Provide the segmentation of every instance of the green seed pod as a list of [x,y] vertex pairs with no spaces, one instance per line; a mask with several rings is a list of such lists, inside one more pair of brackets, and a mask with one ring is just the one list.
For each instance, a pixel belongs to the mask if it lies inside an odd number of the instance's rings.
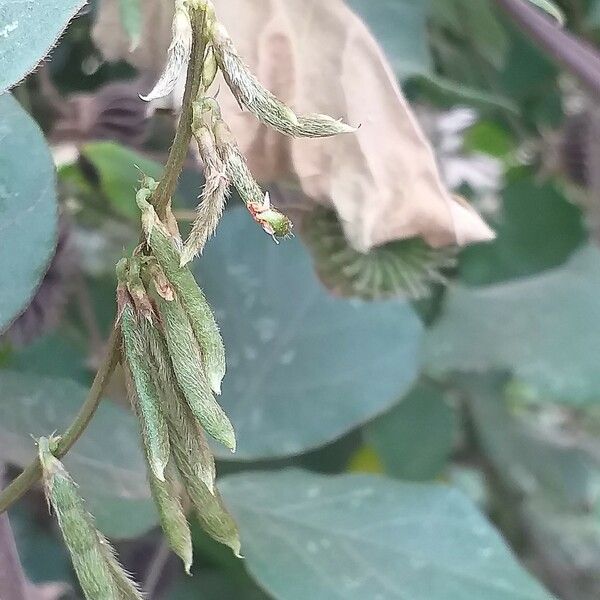
[[59,460],[54,457],[50,449],[54,441],[42,437],[38,443],[40,463],[42,467],[45,492],[49,504],[54,510],[66,545],[70,553],[73,565],[86,600],[143,600],[135,583],[131,581],[116,559],[114,551],[106,538],[95,528],[92,516],[85,510],[83,499],[79,496],[76,485]]
[[186,516],[180,498],[180,485],[178,473],[174,465],[170,461],[165,471],[165,482],[160,481],[149,471],[149,477],[150,489],[159,514],[162,529],[166,537],[170,547],[183,561],[186,573],[190,574],[193,556],[191,534]]
[[215,489],[213,494],[196,476],[195,467],[188,454],[179,452],[174,455],[177,466],[182,478],[187,493],[197,514],[202,527],[213,539],[230,547],[236,556],[240,557],[241,544],[236,523],[226,508],[218,491]]
[[191,411],[177,383],[165,342],[157,328],[150,328],[149,342],[152,356],[160,382],[162,407],[168,423],[170,444],[172,453],[186,455],[193,466],[196,477],[206,485],[209,490],[213,492],[216,473],[214,459],[204,433],[198,421]]
[[152,281],[149,290],[158,309],[164,328],[164,333],[169,355],[178,385],[194,415],[209,434],[234,452],[236,447],[234,430],[229,420],[223,410],[214,398],[206,377],[202,364],[203,360],[200,350],[189,320],[183,307],[177,299],[169,302],[159,295]]
[[240,195],[252,217],[264,230],[276,240],[280,237],[285,237],[291,234],[293,226],[289,218],[270,205],[269,195],[264,193],[254,178],[227,124],[221,120],[217,120],[214,126],[214,132],[218,151],[226,168],[227,175]]
[[137,196],[138,205],[142,212],[142,223],[148,244],[170,283],[174,288],[181,303],[185,309],[195,336],[201,350],[205,372],[211,388],[215,393],[220,394],[222,380],[225,374],[226,365],[225,360],[225,349],[213,314],[204,295],[199,288],[192,274],[187,267],[180,267],[181,257],[164,226],[158,218],[154,209],[147,201],[141,189]]
[[284,134],[295,137],[326,137],[344,133],[352,133],[357,129],[325,115],[313,114],[302,116],[295,115],[294,111],[277,98],[262,85],[243,62],[226,30],[221,24],[217,23],[212,27],[212,41],[217,62],[229,87],[240,104],[244,106],[257,117],[260,121]]
[[121,327],[123,342],[123,364],[128,392],[130,400],[139,420],[142,439],[150,469],[159,480],[164,481],[164,470],[168,462],[170,453],[167,424],[161,411],[158,391],[152,376],[152,366],[147,348],[146,329],[152,326],[146,322],[136,318],[133,308],[130,304],[126,304],[121,311]]

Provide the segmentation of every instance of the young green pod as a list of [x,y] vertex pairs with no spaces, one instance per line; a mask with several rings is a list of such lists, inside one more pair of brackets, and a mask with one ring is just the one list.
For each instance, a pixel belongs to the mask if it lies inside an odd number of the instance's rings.
[[234,451],[236,446],[234,430],[229,420],[223,410],[214,398],[204,372],[201,352],[188,318],[184,309],[177,299],[169,302],[159,295],[151,280],[149,290],[157,307],[164,329],[164,334],[176,381],[192,412],[207,432],[218,441]]
[[135,583],[130,579],[116,559],[114,551],[106,538],[95,528],[92,516],[85,509],[83,499],[79,496],[76,485],[59,460],[54,457],[51,450],[54,441],[42,437],[38,443],[38,451],[43,473],[44,488],[47,499],[56,516],[82,590],[87,600],[143,600]]
[[227,175],[240,195],[252,217],[264,230],[275,239],[285,237],[291,234],[293,225],[289,219],[278,210],[271,206],[268,193],[264,193],[254,178],[243,155],[226,123],[220,119],[215,122],[214,130],[217,148],[225,166]]
[[326,137],[343,133],[350,133],[357,130],[350,126],[325,115],[315,114],[299,116],[264,87],[252,73],[240,57],[226,29],[221,24],[217,23],[212,27],[212,41],[217,62],[229,87],[239,103],[255,115],[260,121],[284,134],[295,137]]
[[172,551],[180,557],[183,562],[186,573],[190,574],[193,557],[192,541],[189,525],[181,501],[180,495],[181,487],[177,470],[170,461],[165,471],[165,482],[161,481],[154,476],[152,472],[149,472],[149,483],[153,499],[158,511],[162,529]]
[[193,32],[189,14],[183,0],[176,0],[176,9],[173,20],[172,29],[172,41],[168,51],[168,60],[163,72],[153,89],[145,96],[140,96],[143,100],[150,101],[168,96],[174,89],[179,79],[185,71],[190,58],[191,53]]
[[140,189],[136,198],[142,213],[142,223],[147,242],[168,280],[174,289],[188,316],[193,332],[201,350],[203,366],[210,386],[215,393],[220,394],[222,380],[226,369],[224,345],[215,319],[211,309],[204,295],[199,288],[192,274],[187,267],[180,267],[181,256],[163,224],[158,218],[154,209]]
[[152,323],[154,316],[154,309],[140,276],[140,260],[137,258],[133,258],[127,261],[127,272],[125,276],[127,289],[133,301],[137,314],[145,318],[148,322]]
[[197,215],[188,238],[181,253],[180,265],[184,266],[203,250],[206,243],[214,233],[224,209],[229,189],[229,181],[226,175],[226,168],[217,151],[213,134],[208,127],[201,125],[193,131],[204,166],[205,185],[202,192],[201,201],[197,209]]
[[157,378],[160,382],[162,408],[168,423],[171,452],[176,455],[180,454],[186,455],[193,466],[196,477],[205,484],[212,494],[216,475],[215,462],[203,430],[191,411],[177,383],[165,342],[157,328],[151,328],[149,338],[151,355],[156,368]]
[[197,514],[202,527],[207,534],[217,541],[230,547],[236,556],[240,557],[241,544],[237,525],[225,506],[217,489],[213,493],[196,477],[194,465],[187,453],[175,453],[174,457],[188,495]]
[[164,471],[168,462],[170,453],[167,424],[161,410],[158,391],[152,376],[152,366],[147,346],[145,329],[152,326],[144,321],[137,318],[132,305],[127,303],[122,309],[120,322],[123,341],[122,353],[124,358],[123,363],[128,394],[134,410],[138,417],[144,447],[150,469],[159,480],[164,481]]

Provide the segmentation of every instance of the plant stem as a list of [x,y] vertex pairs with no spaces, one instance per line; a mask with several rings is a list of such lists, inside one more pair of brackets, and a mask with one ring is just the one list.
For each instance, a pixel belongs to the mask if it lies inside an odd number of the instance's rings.
[[206,39],[204,33],[206,15],[205,11],[193,10],[192,22],[193,38],[190,60],[188,65],[186,81],[180,117],[174,140],[169,155],[163,176],[153,197],[153,204],[158,215],[162,222],[166,220],[167,210],[169,206],[189,150],[192,134],[193,103],[196,99],[200,88],[204,58],[206,47]]
[[537,45],[541,47],[557,62],[561,63],[582,81],[593,94],[600,95],[600,53],[593,47],[569,32],[562,29],[555,24],[551,18],[547,16],[524,0],[495,0],[497,4],[514,20]]
[[[63,457],[77,441],[83,433],[91,420],[100,402],[111,375],[119,359],[120,332],[119,327],[115,326],[112,331],[104,359],[95,377],[86,399],[75,419],[60,439],[55,454],[57,458]],[[7,510],[10,506],[24,495],[42,476],[42,470],[38,457],[25,470],[4,489],[0,495],[0,514]]]
[[[193,103],[197,96],[200,88],[206,44],[205,30],[206,14],[204,10],[194,10],[192,18],[193,40],[187,75],[181,115],[162,179],[152,200],[157,213],[162,220],[166,220],[168,208],[187,155],[192,133],[191,128],[193,113]],[[105,357],[95,377],[86,399],[74,421],[61,437],[54,454],[58,458],[62,458],[78,440],[85,430],[98,407],[107,384],[120,356],[120,328],[115,324],[110,337]],[[0,493],[0,515],[27,492],[42,477],[42,470],[38,457],[29,466]]]

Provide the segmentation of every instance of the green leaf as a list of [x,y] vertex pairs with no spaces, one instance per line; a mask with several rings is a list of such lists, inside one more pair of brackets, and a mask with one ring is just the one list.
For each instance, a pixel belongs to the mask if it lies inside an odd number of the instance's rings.
[[468,247],[461,253],[460,270],[461,280],[471,285],[482,285],[534,274],[563,264],[586,239],[585,228],[580,210],[571,203],[552,185],[536,185],[529,171],[526,177],[510,183],[503,193],[502,210],[494,227],[498,236],[494,242]]
[[378,0],[374,2],[370,0],[349,0],[349,5],[364,19],[383,48],[395,71],[401,80],[416,74],[428,74],[433,71],[432,60],[429,51],[426,26],[427,10],[427,3],[410,0]]
[[548,600],[553,598],[520,567],[505,543],[469,500],[455,490],[440,485],[403,483],[372,475],[323,476],[300,471],[246,473],[226,478],[220,486],[240,525],[243,551],[249,571],[265,589],[278,600],[383,599],[394,598],[412,600]]
[[451,452],[456,432],[457,421],[455,413],[447,401],[443,392],[429,384],[421,383],[390,411],[378,418],[365,429],[366,440],[375,450],[382,461],[388,474],[403,479],[422,481],[434,479],[441,473]]
[[278,245],[253,222],[244,210],[238,209],[226,213],[216,236],[208,245],[202,259],[194,262],[194,269],[216,314],[226,344],[228,367],[220,400],[236,428],[238,447],[235,457],[228,453],[221,458],[250,459],[295,455],[332,441],[391,407],[412,385],[419,370],[419,350],[423,327],[410,305],[401,300],[369,303],[333,298],[318,282],[311,267],[311,261],[298,240],[287,240]]
[[573,403],[595,402],[599,400],[600,380],[598,361],[600,354],[600,301],[600,251],[594,247],[587,247],[580,251],[564,266],[543,274],[513,282],[474,289],[458,286],[450,290],[444,312],[440,319],[427,335],[425,353],[429,368],[435,372],[461,371],[468,372],[496,369],[510,369],[516,377],[523,380],[540,399],[556,399]]
[[[81,494],[87,501],[91,513],[96,517],[99,528],[108,536],[122,538],[134,537],[150,529],[157,521],[147,485],[145,463],[139,447],[138,429],[134,418],[128,411],[105,401],[99,408],[94,418],[82,437],[64,459],[65,465],[81,488]],[[33,438],[63,431],[72,421],[87,395],[87,389],[70,380],[0,370],[0,456],[2,460],[24,468],[37,454]]]
[[[52,159],[42,134],[37,125],[10,94],[0,96],[0,186],[0,309],[0,332],[6,329],[10,324],[27,306],[46,270],[47,265],[54,252],[57,235],[57,208],[55,192],[55,177]],[[2,8],[0,8],[0,25],[2,22]]]
[[135,220],[139,220],[140,213],[135,201],[135,194],[143,173],[158,180],[162,177],[163,166],[157,162],[146,158],[138,153],[116,143],[108,142],[96,142],[87,144],[82,148],[82,155],[90,161],[97,171],[99,177],[101,190],[116,211],[123,216]]
[[12,0],[0,2],[0,93],[15,85],[34,69],[53,47],[71,19],[75,16],[86,0]]

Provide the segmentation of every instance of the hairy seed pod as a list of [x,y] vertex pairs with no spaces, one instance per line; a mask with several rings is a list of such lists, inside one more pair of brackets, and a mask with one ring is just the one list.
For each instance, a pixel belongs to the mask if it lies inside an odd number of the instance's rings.
[[240,105],[244,106],[262,122],[287,135],[295,137],[324,137],[357,131],[352,127],[325,115],[315,114],[303,116],[297,116],[294,111],[282,102],[263,86],[251,72],[240,57],[227,31],[221,24],[217,23],[212,28],[211,37],[218,65],[222,72],[227,83]]
[[180,266],[181,257],[164,226],[158,218],[154,209],[141,194],[142,189],[136,198],[142,213],[142,224],[147,241],[154,255],[176,293],[188,316],[192,329],[201,351],[205,373],[211,388],[215,393],[220,394],[222,380],[226,369],[224,345],[215,319],[211,309],[204,295],[198,286],[189,268]]
[[186,453],[176,453],[174,457],[187,493],[197,514],[202,527],[207,534],[217,541],[230,547],[236,556],[240,557],[241,545],[237,525],[225,506],[217,489],[213,493],[196,477],[193,463]]
[[226,175],[226,168],[217,151],[213,134],[205,125],[193,131],[204,167],[205,182],[200,203],[197,209],[197,215],[188,238],[182,251],[180,263],[183,266],[193,260],[195,256],[201,253],[206,243],[214,233],[223,212],[229,190],[229,181]]
[[164,333],[169,355],[178,385],[194,415],[209,434],[234,452],[236,446],[234,430],[229,420],[220,405],[215,400],[207,380],[202,364],[202,355],[185,310],[176,297],[172,302],[167,301],[159,295],[151,281],[149,290],[156,304],[164,329]]
[[219,119],[215,124],[214,131],[218,151],[226,168],[227,175],[240,195],[252,217],[265,231],[275,239],[286,236],[291,234],[293,225],[289,219],[279,211],[271,206],[268,193],[264,193],[254,178],[227,124]]
[[215,461],[202,428],[193,414],[177,383],[165,341],[156,327],[151,329],[149,337],[151,355],[156,368],[157,380],[160,380],[162,407],[168,423],[171,452],[176,455],[182,453],[187,456],[193,467],[197,478],[204,483],[212,493],[216,476]]
[[170,547],[183,561],[186,573],[190,574],[190,569],[192,565],[193,554],[190,528],[180,498],[181,485],[177,469],[170,461],[165,471],[165,482],[159,481],[150,471],[149,482],[152,496],[158,511],[162,528]]
[[150,101],[168,96],[174,89],[179,79],[186,68],[190,58],[191,53],[193,32],[189,14],[184,4],[181,0],[177,0],[177,6],[173,20],[172,31],[172,41],[168,51],[168,59],[164,70],[157,83],[148,95],[140,97],[146,101]]
[[142,596],[134,582],[130,579],[116,559],[115,553],[108,541],[94,526],[93,518],[85,509],[83,499],[79,496],[76,485],[59,460],[54,457],[51,451],[53,441],[42,437],[38,443],[40,463],[42,467],[45,492],[49,504],[55,513],[81,587],[87,600],[142,600]]
[[152,376],[152,366],[147,348],[146,335],[145,330],[153,326],[144,321],[137,319],[132,306],[127,303],[121,311],[121,327],[123,342],[123,363],[128,393],[132,406],[138,417],[143,443],[150,468],[154,474],[159,480],[164,481],[164,470],[168,462],[170,453],[167,423],[161,410],[158,391]]

